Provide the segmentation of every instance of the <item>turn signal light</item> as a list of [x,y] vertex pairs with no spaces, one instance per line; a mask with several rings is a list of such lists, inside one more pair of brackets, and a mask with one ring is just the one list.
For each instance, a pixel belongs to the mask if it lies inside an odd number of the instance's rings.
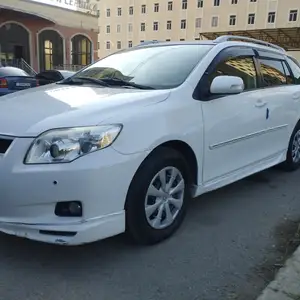
[[0,88],[8,88],[8,84],[6,79],[0,78]]

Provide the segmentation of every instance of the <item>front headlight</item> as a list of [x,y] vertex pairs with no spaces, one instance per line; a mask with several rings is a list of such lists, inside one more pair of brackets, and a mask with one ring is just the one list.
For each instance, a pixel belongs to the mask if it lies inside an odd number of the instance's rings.
[[24,163],[27,164],[40,164],[63,163],[68,163],[82,156],[107,147],[111,145],[117,137],[122,129],[122,125],[109,125],[107,126],[96,126],[86,127],[66,128],[50,130],[43,133],[34,140],[25,158]]

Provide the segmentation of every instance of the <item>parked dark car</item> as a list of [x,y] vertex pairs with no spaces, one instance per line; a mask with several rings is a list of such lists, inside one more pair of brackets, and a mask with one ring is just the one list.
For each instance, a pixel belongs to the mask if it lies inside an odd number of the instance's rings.
[[77,72],[62,70],[46,70],[48,71],[43,71],[39,73],[36,75],[36,79],[38,79],[40,85],[44,85],[54,83],[65,79],[75,74]]
[[5,66],[0,66],[0,96],[6,95],[14,92],[34,87],[38,86],[39,84],[36,78],[31,76],[23,70],[15,67]]

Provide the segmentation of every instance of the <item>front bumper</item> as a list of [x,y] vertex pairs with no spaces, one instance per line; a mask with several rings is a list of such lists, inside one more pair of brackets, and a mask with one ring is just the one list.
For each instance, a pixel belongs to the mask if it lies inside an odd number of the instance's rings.
[[[49,243],[76,245],[91,242],[121,233],[125,230],[125,219],[124,206],[127,193],[130,183],[137,169],[147,154],[143,153],[128,155],[122,155],[111,147],[89,154],[70,163],[45,165],[23,165],[24,155],[32,142],[31,138],[16,138],[6,153],[0,157],[0,231],[11,234]],[[83,217],[58,217],[54,213],[56,203],[60,201],[76,201],[82,201],[83,211]]]

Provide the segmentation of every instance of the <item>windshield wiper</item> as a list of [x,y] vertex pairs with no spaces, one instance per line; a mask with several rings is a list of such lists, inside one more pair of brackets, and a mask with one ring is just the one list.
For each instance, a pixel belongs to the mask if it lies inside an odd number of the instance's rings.
[[106,83],[110,85],[108,86],[115,86],[128,87],[132,87],[137,89],[150,90],[151,88],[151,90],[155,89],[153,87],[137,84],[133,82],[126,81],[118,78],[114,78],[104,77],[106,78],[101,78],[101,82],[102,81]]
[[90,77],[73,77],[75,78],[70,78],[66,80],[59,82],[59,84],[65,84],[80,85],[84,84],[85,81],[89,82],[103,86],[108,87],[110,87],[110,85],[106,82],[99,79],[94,78]]

